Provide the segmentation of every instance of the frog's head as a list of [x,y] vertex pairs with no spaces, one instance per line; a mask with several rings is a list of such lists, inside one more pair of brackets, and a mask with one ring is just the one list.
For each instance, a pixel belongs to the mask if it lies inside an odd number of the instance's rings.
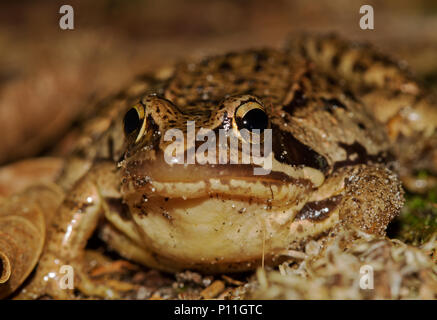
[[[124,118],[124,125],[128,146],[122,166],[122,192],[141,234],[145,246],[153,252],[158,262],[172,261],[174,268],[190,267],[205,271],[250,269],[265,254],[267,260],[272,258],[289,243],[297,242],[305,236],[305,232],[298,234],[290,232],[292,222],[316,188],[323,184],[327,167],[325,158],[298,140],[283,126],[284,119],[270,98],[260,98],[263,88],[254,87],[249,94],[223,95],[227,83],[222,79],[220,88],[204,97],[187,93],[177,94],[171,83],[163,96],[149,95],[127,112]],[[249,162],[243,160],[245,143],[252,146],[258,145],[263,159],[250,158]],[[222,135],[237,138],[238,148],[233,148],[229,142],[226,153],[227,162],[221,158],[220,151],[223,147]],[[202,130],[208,132],[204,141],[193,141]],[[182,88],[191,91],[192,84]],[[198,154],[210,156],[207,161]],[[209,147],[205,148],[206,140]]]
[[[145,98],[126,113],[124,123],[128,146],[122,166],[123,177],[122,188],[125,200],[129,205],[136,223],[144,232],[144,241],[155,251],[177,260],[182,267],[189,266],[204,270],[204,264],[211,264],[211,270],[223,265],[231,270],[250,268],[252,263],[261,257],[263,245],[267,236],[267,251],[269,258],[275,249],[284,248],[284,244],[277,241],[280,232],[286,234],[291,222],[310,196],[313,189],[319,187],[324,181],[324,164],[321,156],[292,137],[290,133],[282,130],[272,116],[268,106],[255,96],[242,95],[225,98],[216,108],[203,111],[183,110],[167,99],[152,95]],[[250,163],[243,164],[244,144],[254,145],[252,139],[256,138],[253,128],[261,132],[258,140],[263,161],[257,163],[249,156]],[[195,136],[204,129],[211,134],[205,142],[195,141]],[[209,148],[200,149],[208,142],[213,141],[214,157],[207,158]],[[228,143],[225,149],[226,161],[220,158],[220,151],[223,147],[223,141]],[[230,135],[238,141],[238,148],[231,148]],[[256,169],[267,165],[272,165],[265,171],[258,175]],[[266,129],[271,130],[271,141],[267,141]],[[190,120],[194,122],[193,133],[187,124]],[[244,129],[249,130],[249,136],[240,133]],[[282,241],[290,241],[290,236],[285,236]],[[265,143],[271,143],[270,148],[265,148]],[[199,158],[200,153],[207,157]],[[224,137],[228,140],[219,140]]]
[[[212,193],[217,193],[245,197],[254,197],[258,200],[281,201],[286,200],[287,194],[272,194],[271,186],[282,186],[287,185],[295,187],[319,186],[324,180],[324,164],[321,156],[292,137],[290,133],[281,130],[279,126],[270,120],[269,109],[254,95],[239,95],[226,98],[215,108],[181,109],[170,101],[151,94],[129,110],[124,117],[124,128],[128,143],[127,150],[123,164],[126,184],[132,187],[139,186],[154,189],[160,196],[191,198],[202,197]],[[240,188],[230,188],[236,182]]]

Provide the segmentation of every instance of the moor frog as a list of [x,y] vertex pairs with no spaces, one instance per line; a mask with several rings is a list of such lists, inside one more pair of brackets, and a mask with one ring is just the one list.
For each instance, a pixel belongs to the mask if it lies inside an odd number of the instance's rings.
[[[436,139],[437,109],[406,69],[369,46],[346,42],[334,36],[308,36],[292,42],[284,49],[255,49],[209,57],[197,62],[182,63],[164,73],[142,77],[122,93],[104,102],[97,115],[86,124],[76,149],[69,158],[56,186],[31,188],[25,192],[24,201],[16,201],[4,209],[3,217],[18,207],[28,206],[26,212],[42,212],[46,217],[31,220],[42,230],[36,240],[25,242],[34,244],[26,266],[14,273],[13,267],[23,263],[6,242],[0,250],[4,273],[9,271],[9,287],[0,284],[0,294],[5,297],[16,288],[39,261],[35,275],[19,297],[32,298],[47,295],[57,298],[71,296],[72,290],[59,290],[60,265],[72,265],[78,275],[79,289],[89,294],[105,296],[105,288],[94,286],[81,271],[81,262],[87,241],[97,228],[102,239],[122,256],[150,267],[171,272],[186,269],[209,273],[251,270],[262,264],[276,265],[288,250],[301,250],[309,240],[327,236],[339,225],[357,227],[365,232],[383,235],[388,224],[398,213],[403,204],[403,192],[398,175],[413,188],[419,185],[412,180],[415,170],[424,169],[436,174]],[[272,169],[266,175],[254,175],[254,163],[186,164],[165,162],[165,151],[171,142],[163,138],[169,129],[179,129],[186,135],[187,121],[194,121],[196,129],[222,130],[237,133],[243,129],[271,130]],[[192,146],[183,144],[183,153],[188,154]],[[14,224],[16,234],[25,232]],[[44,220],[47,224],[47,236],[44,227]]]

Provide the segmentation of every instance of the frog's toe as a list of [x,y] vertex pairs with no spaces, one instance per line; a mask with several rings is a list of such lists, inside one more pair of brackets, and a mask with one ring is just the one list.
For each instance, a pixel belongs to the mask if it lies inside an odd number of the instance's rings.
[[121,278],[125,278],[126,273],[139,269],[137,266],[125,260],[112,260],[98,251],[90,250],[85,251],[85,258],[79,273],[78,276],[80,278],[76,289],[83,295],[87,297],[94,297],[106,299],[121,299],[128,292],[136,291],[140,288],[138,285],[128,282],[118,280]]
[[74,289],[74,268],[72,265],[60,260],[58,257],[51,254],[43,254],[39,262],[39,264],[34,274],[14,298],[20,300],[33,300],[46,298],[60,300],[73,299],[75,298]]
[[33,299],[31,300],[46,298],[60,300],[94,297],[108,299],[117,299],[121,298],[120,291],[126,290],[126,285],[121,284],[116,281],[111,281],[103,283],[101,281],[91,278],[85,265],[84,260],[79,260],[71,262],[62,261],[57,257],[50,254],[45,254],[42,258],[35,274],[30,281],[20,292],[14,299]]
[[139,286],[126,282],[113,279],[109,280],[99,281],[92,278],[85,274],[81,275],[81,280],[79,284],[78,289],[82,294],[88,297],[92,297],[106,299],[122,299],[126,292],[135,291],[139,290]]

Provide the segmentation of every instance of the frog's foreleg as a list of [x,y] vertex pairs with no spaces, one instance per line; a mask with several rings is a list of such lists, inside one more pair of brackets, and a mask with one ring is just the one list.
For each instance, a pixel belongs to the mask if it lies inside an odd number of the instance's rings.
[[[399,214],[404,202],[403,192],[399,178],[390,170],[384,167],[373,165],[354,165],[340,168],[333,172],[325,181],[322,186],[317,189],[309,200],[309,203],[315,203],[312,201],[321,201],[336,198],[341,200],[328,212],[330,214],[319,220],[312,220],[308,217],[303,216],[299,212],[299,218],[292,224],[296,225],[290,229],[293,231],[297,230],[300,223],[309,234],[314,234],[325,231],[333,226],[341,226],[347,229],[358,229],[367,233],[379,235],[384,235],[387,226],[393,218]],[[301,236],[306,233],[300,232]]]
[[[362,101],[369,112],[386,127],[386,131],[392,143],[393,150],[400,163],[400,174],[405,185],[414,191],[423,191],[437,183],[437,128],[437,99],[425,91],[415,80],[405,65],[390,58],[369,45],[349,42],[333,35],[326,36],[305,36],[296,41],[290,43],[291,50],[299,53],[312,60],[317,69],[323,72],[340,83],[344,82],[344,86],[352,98]],[[416,172],[423,169],[435,176],[427,179],[414,177]]]
[[[112,162],[103,162],[95,165],[77,182],[67,194],[48,228],[46,244],[35,275],[28,286],[16,297],[20,299],[35,298],[47,295],[53,298],[74,298],[73,289],[90,288],[90,282],[84,270],[83,265],[84,250],[88,240],[94,231],[103,212],[104,206],[104,197],[118,197],[116,170]],[[106,287],[93,287],[93,293],[108,295]],[[65,270],[73,270],[71,278],[65,277],[68,271]]]
[[0,206],[0,298],[6,297],[13,293],[24,281],[34,268],[37,263],[44,246],[46,231],[46,221],[50,220],[62,200],[63,195],[61,190],[55,185],[41,186],[43,185],[29,188],[19,194],[12,196]]
[[404,203],[403,191],[398,176],[388,169],[376,166],[362,165],[346,167],[341,170],[341,175],[345,175],[344,182],[344,189],[342,193],[342,202],[340,206],[339,219],[343,225],[356,227],[367,233],[385,235],[386,228],[390,221],[398,215]]
[[163,257],[156,253],[153,253],[151,250],[141,246],[136,243],[131,239],[118,230],[111,224],[105,224],[100,231],[101,238],[113,249],[123,257],[149,267],[172,273],[183,270],[183,267],[170,259]]

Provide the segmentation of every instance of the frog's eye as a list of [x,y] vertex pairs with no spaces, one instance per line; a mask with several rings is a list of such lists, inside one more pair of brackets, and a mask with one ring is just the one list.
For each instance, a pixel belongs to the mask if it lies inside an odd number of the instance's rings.
[[269,119],[266,113],[264,107],[259,103],[254,101],[250,101],[241,105],[236,109],[235,114],[235,120],[238,130],[246,129],[247,131],[257,130],[261,133],[268,128],[269,124]]
[[125,114],[123,122],[124,126],[124,131],[126,135],[127,136],[128,136],[135,132],[139,130],[137,137],[135,142],[136,142],[140,139],[143,134],[145,130],[145,122],[147,121],[144,121],[145,115],[145,111],[143,106],[139,104],[133,107]]

